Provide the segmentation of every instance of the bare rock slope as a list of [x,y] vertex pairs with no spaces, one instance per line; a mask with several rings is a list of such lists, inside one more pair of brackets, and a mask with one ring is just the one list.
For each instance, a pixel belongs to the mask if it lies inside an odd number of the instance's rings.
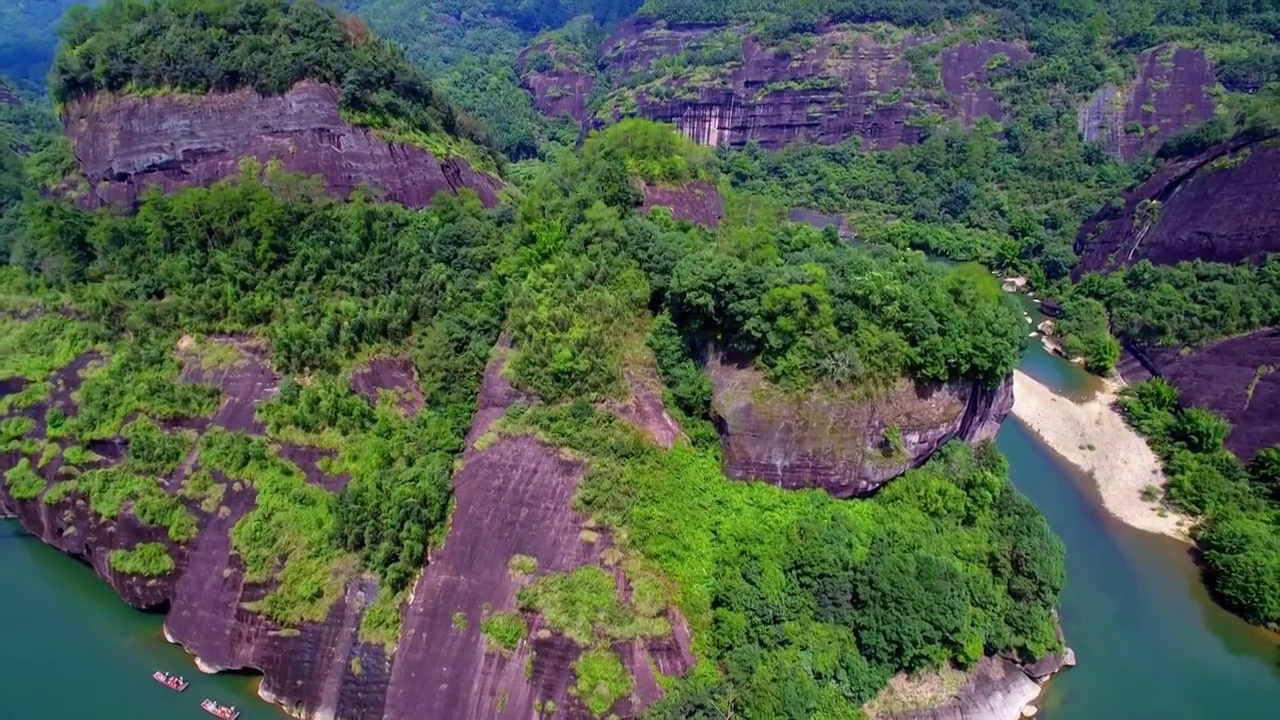
[[1209,92],[1217,82],[1209,62],[1203,50],[1165,46],[1144,51],[1137,59],[1138,75],[1125,87],[1108,85],[1098,89],[1077,111],[1078,128],[1086,141],[1103,143],[1116,158],[1126,162],[1136,159],[1141,153],[1155,150],[1169,137],[1187,127],[1212,119],[1215,105]]
[[1241,140],[1220,144],[1196,156],[1166,163],[1148,180],[1124,194],[1122,206],[1105,208],[1084,223],[1075,245],[1082,259],[1075,272],[1077,278],[1089,271],[1107,271],[1132,264],[1144,258],[1156,264],[1174,264],[1195,259],[1226,263],[1261,260],[1267,253],[1280,251],[1280,150],[1280,138]]
[[263,96],[250,89],[203,95],[161,94],[146,98],[97,94],[70,101],[64,111],[64,123],[89,191],[80,201],[89,206],[134,204],[146,187],[154,185],[167,192],[183,187],[205,186],[238,173],[241,160],[250,156],[264,163],[278,159],[286,170],[321,176],[328,190],[343,199],[362,184],[405,206],[419,207],[428,204],[437,193],[472,188],[488,206],[496,204],[499,180],[458,158],[441,158],[413,144],[386,141],[368,128],[351,126],[341,115],[337,88],[305,80],[279,96]]

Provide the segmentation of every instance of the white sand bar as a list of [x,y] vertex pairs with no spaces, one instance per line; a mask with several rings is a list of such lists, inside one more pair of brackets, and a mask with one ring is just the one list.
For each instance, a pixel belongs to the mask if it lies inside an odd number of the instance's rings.
[[1114,407],[1116,388],[1110,386],[1086,402],[1076,402],[1057,395],[1046,386],[1020,371],[1014,371],[1014,415],[1028,426],[1048,445],[1082,471],[1091,475],[1097,484],[1106,510],[1123,522],[1135,528],[1187,541],[1192,521],[1166,507],[1162,518],[1160,504],[1142,499],[1143,489],[1150,485],[1163,486],[1165,481],[1159,460],[1141,435],[1128,426],[1118,408]]

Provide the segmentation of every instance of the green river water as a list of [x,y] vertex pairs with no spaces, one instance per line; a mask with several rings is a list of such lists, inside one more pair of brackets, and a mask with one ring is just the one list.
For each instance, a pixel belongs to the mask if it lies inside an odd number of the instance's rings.
[[[1076,650],[1080,665],[1054,679],[1039,702],[1046,720],[1242,720],[1280,717],[1280,641],[1245,625],[1210,602],[1183,545],[1121,526],[1102,511],[1092,481],[1073,472],[1012,417],[998,435],[999,448],[1009,457],[1013,481],[1045,514],[1066,545],[1068,578],[1061,614],[1069,644]],[[276,709],[258,700],[250,676],[202,676],[181,649],[164,641],[160,617],[130,610],[87,568],[23,534],[12,520],[0,522],[0,616],[7,620],[0,652],[0,718],[16,720],[177,720],[209,717],[198,708],[200,699],[207,696],[243,709],[242,720],[283,717]],[[1066,395],[1087,394],[1092,386],[1086,374],[1034,346],[1027,354],[1021,369]],[[149,679],[155,668],[184,674],[193,683],[186,693],[175,694]]]

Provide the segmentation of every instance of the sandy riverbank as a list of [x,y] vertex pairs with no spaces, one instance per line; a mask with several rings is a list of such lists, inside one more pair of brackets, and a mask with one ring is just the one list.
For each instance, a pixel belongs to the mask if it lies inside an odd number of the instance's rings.
[[1113,515],[1130,526],[1186,541],[1190,520],[1169,510],[1162,516],[1156,503],[1142,500],[1143,489],[1149,485],[1163,486],[1164,481],[1159,460],[1140,435],[1130,428],[1112,405],[1115,399],[1115,388],[1109,387],[1089,401],[1077,403],[1054,394],[1049,388],[1022,372],[1014,371],[1014,415],[1028,426],[1047,444],[1074,465],[1094,478],[1098,486],[1104,506]]

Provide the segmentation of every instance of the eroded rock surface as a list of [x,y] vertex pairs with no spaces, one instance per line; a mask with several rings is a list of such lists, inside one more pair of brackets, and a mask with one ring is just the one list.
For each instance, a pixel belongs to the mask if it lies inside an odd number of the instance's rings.
[[625,115],[635,114],[675,124],[683,134],[706,146],[741,146],[753,141],[773,150],[795,140],[830,144],[858,135],[868,148],[881,149],[918,140],[922,133],[912,123],[930,113],[960,118],[967,124],[984,115],[1000,120],[1003,114],[990,83],[988,68],[1030,57],[1020,45],[993,40],[930,46],[914,67],[907,51],[941,39],[921,36],[877,37],[870,28],[835,24],[786,46],[770,47],[751,34],[745,37],[737,54],[713,59],[687,76],[667,77],[655,69],[661,59],[687,52],[695,54],[723,42],[725,34],[744,34],[746,29],[677,25],[641,18],[626,22],[597,49],[607,71],[614,77],[614,91],[605,110]]
[[264,164],[278,159],[286,170],[321,176],[329,193],[344,198],[362,184],[391,200],[412,207],[426,206],[437,193],[472,188],[488,206],[496,204],[500,181],[457,158],[442,159],[412,144],[387,142],[369,129],[352,126],[341,117],[337,88],[305,80],[279,96],[263,96],[250,89],[203,95],[164,94],[143,98],[96,93],[67,103],[62,117],[90,192],[80,201],[90,208],[105,205],[129,206],[137,202],[144,188],[154,185],[166,192],[189,186],[205,186],[238,173],[241,159],[252,156]]
[[539,111],[552,118],[566,116],[582,124],[589,118],[588,101],[595,85],[595,79],[586,66],[586,61],[578,53],[560,48],[553,40],[544,40],[529,47],[520,54],[519,59],[524,87],[530,92]]
[[1128,265],[1145,258],[1156,264],[1170,264],[1197,259],[1227,263],[1261,260],[1267,253],[1280,250],[1280,138],[1227,142],[1194,157],[1164,164],[1151,178],[1125,194],[1120,208],[1105,208],[1084,223],[1075,245],[1082,259],[1075,271],[1076,278],[1089,271],[1107,271]]
[[[554,702],[558,717],[587,718],[591,714],[570,691],[575,682],[572,666],[582,649],[566,637],[544,632],[537,614],[526,614],[532,638],[508,654],[489,649],[480,628],[487,612],[514,611],[516,591],[527,580],[513,576],[508,564],[516,553],[537,558],[538,573],[571,571],[583,565],[598,564],[600,552],[608,543],[607,534],[600,534],[590,543],[581,536],[586,518],[573,512],[572,501],[587,465],[566,459],[537,439],[526,436],[485,436],[509,405],[522,398],[500,375],[508,352],[505,339],[488,367],[481,391],[480,409],[470,433],[464,468],[455,476],[456,508],[444,547],[432,557],[403,613],[403,629],[388,690],[385,716],[387,720],[529,718],[536,703]],[[687,632],[676,631],[672,638],[613,646],[637,683],[635,697],[621,700],[611,711],[629,718],[662,694],[651,666],[671,675],[682,674],[692,663]],[[671,618],[674,627],[684,625],[676,616]]]
[[1141,153],[1155,150],[1169,137],[1188,127],[1213,118],[1215,105],[1209,93],[1217,81],[1203,50],[1165,46],[1143,52],[1138,58],[1138,76],[1127,86],[1123,88],[1109,85],[1099,89],[1077,112],[1079,130],[1087,141],[1104,143],[1115,158],[1128,162],[1136,159]]
[[1267,329],[1243,336],[1226,339],[1207,346],[1188,351],[1178,348],[1160,348],[1141,350],[1131,347],[1118,368],[1126,381],[1137,382],[1158,374],[1180,389],[1182,403],[1209,409],[1227,418],[1233,429],[1226,439],[1225,446],[1247,463],[1259,451],[1280,441],[1280,335],[1280,330]]
[[670,209],[673,217],[678,220],[682,220],[712,228],[718,227],[724,213],[724,200],[716,187],[703,181],[691,181],[679,186],[644,184],[643,189],[643,207],[646,211],[655,207],[665,207]]
[[[973,383],[956,383],[927,387],[904,380],[877,397],[863,400],[844,398],[820,388],[800,395],[788,395],[767,384],[762,375],[749,364],[729,362],[713,352],[707,369],[714,385],[712,408],[721,437],[726,475],[735,479],[757,479],[789,489],[812,487],[822,488],[838,498],[869,494],[896,476],[925,462],[929,456],[953,438],[973,443],[992,438],[1013,405],[1012,383],[1008,381],[993,389]],[[899,430],[902,443],[895,448],[890,440],[891,428]]]
[[1018,665],[1004,658],[985,657],[981,660],[975,669],[969,672],[956,695],[941,705],[929,709],[877,715],[880,720],[1012,720],[1022,717],[1021,709],[1037,698],[1041,689],[1039,684],[1028,676]]
[[[15,500],[0,481],[0,514],[16,516],[27,531],[68,554],[83,559],[132,606],[144,609],[168,609],[164,630],[170,641],[182,644],[204,671],[251,669],[263,672],[261,695],[303,718],[380,718],[391,664],[382,645],[359,643],[359,626],[364,608],[374,599],[377,587],[373,578],[355,577],[323,621],[285,628],[250,609],[270,592],[271,585],[246,581],[243,565],[232,549],[230,535],[237,521],[256,506],[256,493],[250,485],[230,482],[216,470],[212,476],[226,488],[217,508],[208,513],[192,500],[182,500],[199,521],[200,534],[189,543],[173,543],[164,529],[141,525],[128,511],[109,521],[92,512],[86,500],[74,492],[57,503]],[[246,344],[240,360],[222,367],[206,368],[190,357],[180,377],[183,381],[212,383],[223,389],[224,401],[212,417],[166,421],[166,427],[202,431],[212,425],[243,431],[260,429],[252,415],[257,403],[274,393],[277,377],[252,344]],[[124,575],[112,569],[108,560],[112,550],[132,548],[143,541],[167,544],[176,569],[162,577],[149,579]],[[69,410],[70,394],[80,383],[79,371],[97,358],[91,353],[53,375],[59,392],[22,413],[39,423],[32,437],[44,437],[43,419],[50,402]],[[88,445],[101,459],[81,471],[118,462],[125,456],[124,438]],[[199,466],[195,454],[160,482],[174,494]],[[62,480],[60,455],[38,472],[50,483]],[[0,473],[15,465],[20,458],[16,451],[0,457]],[[336,489],[342,483],[332,478],[325,484]]]

